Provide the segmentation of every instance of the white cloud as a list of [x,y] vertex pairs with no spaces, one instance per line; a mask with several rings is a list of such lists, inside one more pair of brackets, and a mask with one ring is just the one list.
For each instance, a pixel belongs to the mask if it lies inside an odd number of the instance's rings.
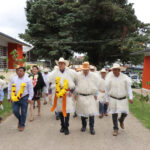
[[24,9],[26,5],[26,0],[1,0],[0,7],[0,32],[2,32],[14,37],[18,39],[18,34],[24,32],[24,31],[26,27],[27,22],[26,20],[25,13]]
[[[26,0],[0,0],[0,32],[2,32],[14,37],[15,38],[19,39],[18,34],[20,33],[24,33],[24,31],[26,27],[27,21],[26,22],[25,12],[24,8],[26,7]],[[150,0],[129,0],[129,2],[134,3],[135,13],[137,15],[138,19],[146,23],[150,23],[150,10],[149,8],[150,4]]]
[[134,4],[133,6],[135,10],[135,13],[138,19],[145,23],[150,23],[150,0],[127,0],[131,3],[135,3]]

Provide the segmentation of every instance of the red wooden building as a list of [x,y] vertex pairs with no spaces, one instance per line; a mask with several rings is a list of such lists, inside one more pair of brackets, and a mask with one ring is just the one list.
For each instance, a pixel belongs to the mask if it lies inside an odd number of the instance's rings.
[[144,49],[144,56],[145,54],[144,59],[143,74],[142,87],[143,89],[150,90],[150,49],[146,49],[145,51]]
[[[25,46],[29,47],[31,46],[27,44],[16,39],[5,34],[0,32],[0,70],[1,70],[5,69],[3,68],[14,69],[14,61],[12,57],[11,52],[16,49],[18,54],[18,59],[22,59],[23,57],[23,46]],[[6,61],[7,59],[8,57],[8,62]],[[22,65],[21,63],[20,65]]]

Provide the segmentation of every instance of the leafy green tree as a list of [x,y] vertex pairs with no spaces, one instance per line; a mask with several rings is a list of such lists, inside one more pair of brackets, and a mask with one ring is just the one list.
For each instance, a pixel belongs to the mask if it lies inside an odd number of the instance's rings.
[[131,3],[127,3],[127,0],[60,0],[28,0],[26,8],[26,15],[28,23],[28,27],[24,34],[20,34],[20,37],[32,44],[34,46],[33,53],[37,58],[51,59],[53,61],[61,56],[65,57],[67,59],[73,55],[73,52],[84,53],[86,54],[88,59],[92,64],[104,66],[106,62],[113,62],[118,59],[121,59],[123,63],[130,61],[134,63],[141,63],[141,61],[135,61],[138,60],[142,60],[143,56],[134,56],[129,53],[140,50],[146,47],[149,43],[149,25],[144,24],[138,20],[134,13],[134,10]]

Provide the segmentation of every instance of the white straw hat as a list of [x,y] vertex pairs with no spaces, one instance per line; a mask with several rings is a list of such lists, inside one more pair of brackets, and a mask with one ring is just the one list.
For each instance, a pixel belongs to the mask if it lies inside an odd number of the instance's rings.
[[105,68],[101,69],[100,73],[101,72],[103,72],[107,73],[106,69]]
[[114,63],[112,69],[111,67],[112,71],[114,69],[121,69],[120,65],[116,63]]
[[57,60],[55,61],[58,66],[60,61],[61,62],[62,62],[66,64],[66,66],[69,66],[69,61],[68,61],[61,57],[57,62]]

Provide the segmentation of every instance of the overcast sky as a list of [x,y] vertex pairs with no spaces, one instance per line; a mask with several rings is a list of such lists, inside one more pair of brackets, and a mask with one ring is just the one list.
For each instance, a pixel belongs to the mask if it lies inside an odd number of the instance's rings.
[[[11,36],[15,38],[19,39],[18,36],[19,33],[24,33],[24,31],[26,27],[27,22],[26,21],[25,13],[24,9],[26,5],[26,0],[0,0],[0,32],[2,32]],[[134,5],[135,13],[139,20],[140,20],[146,23],[150,23],[150,0],[129,0],[129,2],[134,3]]]

